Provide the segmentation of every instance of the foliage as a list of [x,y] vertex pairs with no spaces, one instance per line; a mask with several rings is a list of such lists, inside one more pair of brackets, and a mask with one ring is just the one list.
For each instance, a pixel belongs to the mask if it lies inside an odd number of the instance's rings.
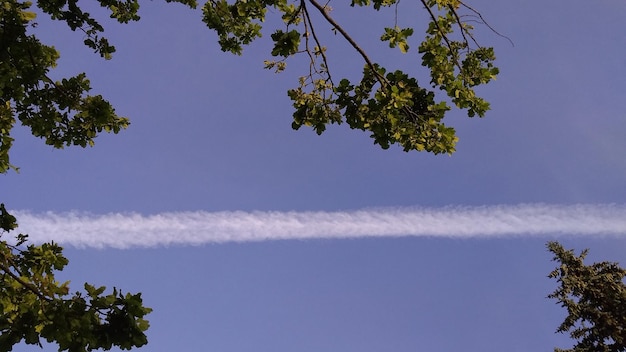
[[[99,95],[87,95],[91,84],[84,73],[58,81],[49,78],[48,73],[56,64],[59,54],[53,47],[42,44],[35,35],[29,34],[29,30],[34,26],[35,13],[29,10],[31,3],[12,0],[2,1],[0,11],[0,172],[5,172],[10,166],[8,152],[13,140],[10,136],[10,132],[16,119],[26,126],[30,127],[32,134],[45,140],[47,144],[60,148],[66,145],[92,145],[97,133],[103,131],[112,131],[116,133],[128,126],[128,119],[117,116],[111,104]],[[85,44],[97,51],[104,57],[108,58],[115,49],[97,34],[103,29],[96,21],[80,10],[75,1],[40,1],[38,5],[42,11],[48,14],[54,19],[65,21],[72,30],[81,29],[87,36]],[[107,6],[120,21],[128,21],[131,17],[122,2],[101,0],[102,4]]]
[[[148,327],[148,322],[142,318],[152,310],[143,306],[141,294],[125,294],[114,288],[111,293],[104,295],[106,287],[96,287],[87,283],[84,284],[85,293],[77,292],[70,296],[69,282],[60,283],[55,280],[55,271],[61,271],[69,262],[63,255],[61,247],[54,243],[45,243],[38,246],[25,244],[28,236],[19,233],[14,244],[9,244],[6,240],[0,241],[0,269],[3,274],[0,279],[0,351],[10,351],[14,345],[22,341],[28,344],[41,344],[41,339],[59,344],[59,351],[89,351],[100,348],[108,350],[113,346],[128,349],[146,344],[147,340],[144,332]],[[4,234],[17,228],[16,218],[9,214],[2,203],[0,207],[0,228]]]
[[[11,244],[4,238],[0,242],[0,351],[10,351],[14,345],[22,341],[28,344],[41,344],[41,339],[58,344],[59,350],[85,351],[116,346],[127,349],[147,343],[145,333],[149,323],[142,318],[151,311],[142,304],[141,294],[125,294],[114,288],[112,293],[104,295],[105,288],[84,284],[85,293],[77,292],[70,296],[69,282],[60,283],[55,280],[55,272],[63,269],[68,262],[58,244],[26,245],[27,235],[17,234],[15,244]],[[0,5],[0,174],[14,168],[9,161],[9,151],[13,142],[10,133],[16,121],[30,128],[33,135],[44,139],[46,143],[56,148],[72,145],[86,146],[92,145],[97,134],[103,131],[116,133],[129,125],[128,119],[118,116],[110,103],[99,95],[89,95],[90,83],[84,73],[54,82],[47,74],[55,67],[59,54],[53,47],[42,44],[36,36],[29,33],[35,26],[35,13],[29,10],[32,3],[13,0],[4,0]],[[53,19],[66,22],[70,29],[83,31],[87,37],[83,42],[107,60],[115,50],[100,34],[103,28],[96,20],[78,7],[76,0],[64,1],[38,1],[38,8]],[[137,1],[98,0],[102,6],[109,9],[112,17],[123,23],[137,19]],[[4,235],[17,227],[16,219],[0,205],[0,235]]]
[[[298,129],[303,126],[310,126],[320,135],[329,124],[346,122],[351,128],[370,132],[375,143],[386,149],[392,144],[398,144],[406,151],[415,150],[436,153],[453,153],[457,139],[453,128],[445,126],[441,121],[449,107],[445,101],[435,101],[435,93],[419,85],[417,79],[401,71],[385,75],[386,69],[373,62],[343,27],[330,16],[331,9],[327,2],[323,5],[314,0],[304,0],[291,3],[286,0],[260,0],[227,2],[210,0],[203,6],[204,20],[209,27],[217,31],[222,50],[238,54],[242,53],[242,46],[261,36],[261,31],[267,9],[282,13],[284,29],[276,29],[271,36],[274,43],[271,55],[282,59],[265,61],[266,68],[275,68],[278,73],[285,69],[287,58],[303,53],[310,59],[310,72],[299,79],[299,87],[287,91],[295,109],[292,127]],[[482,18],[479,13],[459,0],[421,0],[431,19],[426,35],[418,50],[422,55],[422,64],[431,71],[430,86],[444,91],[457,107],[465,109],[470,117],[477,115],[483,117],[490,105],[475,94],[474,87],[490,82],[499,72],[493,65],[495,58],[493,49],[479,46],[472,34],[473,27],[461,19],[460,10],[464,9],[481,22]],[[346,78],[336,81],[332,78],[325,46],[321,42],[308,5],[319,11],[322,18],[360,54],[365,64],[364,74],[359,83],[354,85]],[[400,28],[396,25],[385,28],[380,39],[392,48],[398,47],[403,54],[409,51],[408,38],[414,34],[414,28]],[[352,6],[371,6],[377,11],[399,5],[398,0],[352,0]]]
[[[322,5],[316,0],[209,0],[201,6],[203,23],[216,32],[221,50],[241,55],[244,47],[261,36],[267,10],[280,14],[282,22],[271,30],[272,49],[269,54],[277,59],[265,61],[265,68],[285,71],[288,59],[300,55],[309,60],[309,71],[301,76],[297,87],[288,91],[294,110],[292,128],[310,126],[320,135],[329,124],[347,123],[351,128],[370,132],[375,143],[386,149],[397,143],[406,151],[415,150],[436,153],[453,153],[457,139],[454,129],[443,124],[444,115],[450,108],[445,100],[437,101],[434,89],[443,91],[454,105],[467,111],[469,116],[484,115],[490,105],[475,94],[474,87],[494,79],[499,70],[492,65],[495,57],[492,49],[479,46],[472,36],[472,27],[461,19],[465,10],[474,22],[484,23],[479,13],[459,0],[420,0],[430,19],[425,38],[416,50],[422,56],[422,65],[431,70],[430,88],[419,84],[417,78],[398,70],[388,70],[371,59],[341,25],[332,18],[329,2]],[[115,346],[125,349],[146,344],[145,331],[149,325],[143,318],[151,309],[143,307],[140,294],[123,294],[114,288],[112,293],[105,295],[105,288],[84,284],[84,292],[70,295],[69,283],[58,283],[53,275],[69,263],[56,243],[27,244],[27,235],[17,234],[14,244],[0,238],[0,350],[10,350],[15,343],[39,344],[42,339],[59,344],[59,350],[82,351]],[[91,146],[100,132],[117,133],[129,125],[129,119],[117,115],[112,105],[103,96],[90,94],[90,82],[84,73],[57,80],[50,79],[50,73],[61,54],[53,47],[42,43],[36,35],[36,15],[30,1],[2,0],[0,4],[0,174],[17,168],[10,163],[9,154],[13,141],[11,130],[17,122],[29,128],[33,134],[55,148],[73,145]],[[103,36],[104,26],[78,4],[78,0],[37,0],[38,13],[65,24],[72,30],[84,33],[84,44],[104,59],[110,59],[116,48]],[[327,49],[322,42],[314,19],[330,24],[332,33],[340,35],[362,58],[364,67],[361,79],[352,83],[347,77],[336,81],[331,74]],[[98,5],[108,11],[110,17],[121,24],[139,20],[139,0],[98,0]],[[397,23],[383,29],[380,40],[403,53],[410,52],[409,40],[415,28],[400,28]],[[397,12],[399,0],[353,0],[351,6],[372,7],[375,12],[391,8]],[[16,229],[16,219],[1,205],[0,210],[0,237]],[[196,0],[165,0],[197,8]]]
[[548,296],[558,301],[567,311],[568,315],[559,327],[558,332],[569,332],[570,336],[578,342],[572,349],[555,349],[556,352],[611,352],[626,351],[626,287],[624,280],[626,269],[619,267],[617,263],[603,262],[585,265],[584,260],[587,254],[587,249],[577,257],[572,250],[565,250],[558,242],[550,242],[547,249],[554,254],[553,260],[560,264],[548,277],[558,280],[560,287]]
[[[299,86],[287,92],[295,109],[292,127],[310,126],[320,135],[329,124],[346,122],[351,128],[370,132],[374,142],[385,148],[397,143],[406,151],[421,150],[436,153],[453,153],[457,139],[453,128],[443,125],[442,118],[450,108],[445,100],[436,102],[433,88],[444,91],[454,105],[467,111],[469,116],[483,116],[490,105],[476,95],[474,88],[495,78],[499,70],[492,65],[495,58],[493,49],[480,46],[474,39],[469,21],[484,22],[479,13],[459,0],[420,0],[431,20],[426,29],[426,36],[417,49],[422,58],[422,65],[431,70],[430,87],[419,85],[417,79],[401,71],[385,74],[387,70],[372,60],[340,24],[332,18],[329,3],[323,5],[314,0],[209,0],[202,6],[203,20],[209,28],[215,30],[221,50],[241,55],[245,46],[261,36],[267,10],[279,13],[283,23],[273,29],[270,37],[274,45],[270,53],[278,60],[265,60],[265,67],[283,71],[289,58],[302,54],[310,60],[310,71],[299,78]],[[95,136],[102,131],[117,133],[129,125],[129,119],[117,115],[112,105],[100,95],[89,95],[90,83],[85,73],[53,82],[48,75],[60,55],[55,48],[41,43],[35,34],[35,14],[29,1],[5,0],[0,8],[0,173],[10,169],[9,151],[13,141],[10,132],[16,121],[30,128],[33,134],[56,148],[72,145],[93,145]],[[110,59],[116,48],[103,36],[104,28],[99,21],[80,7],[77,0],[45,1],[36,2],[39,10],[54,20],[65,22],[71,30],[85,33],[84,44],[105,59]],[[313,10],[319,13],[317,20],[325,21],[362,57],[365,67],[361,80],[353,84],[346,78],[336,81],[331,74],[327,52],[316,29]],[[139,0],[98,0],[100,6],[108,10],[111,18],[121,23],[139,20]],[[404,53],[410,52],[409,40],[415,28],[401,28],[395,25],[383,29],[380,40]],[[376,11],[399,6],[399,0],[353,0],[351,6],[371,7]],[[199,7],[195,0],[170,0],[193,8]]]

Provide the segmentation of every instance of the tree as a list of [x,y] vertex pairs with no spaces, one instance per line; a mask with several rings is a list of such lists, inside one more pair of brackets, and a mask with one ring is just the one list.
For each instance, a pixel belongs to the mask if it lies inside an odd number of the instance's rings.
[[557,300],[569,313],[557,330],[562,333],[569,332],[570,336],[577,341],[576,345],[570,349],[555,348],[555,352],[611,352],[626,351],[626,287],[624,280],[626,269],[621,268],[617,263],[609,262],[603,262],[585,265],[584,260],[589,251],[583,250],[577,257],[572,250],[565,250],[558,242],[548,242],[547,247],[554,255],[553,260],[559,263],[558,267],[548,275],[557,280],[560,286],[547,297]]
[[[399,70],[388,70],[370,58],[349,33],[334,19],[328,2],[323,4],[315,0],[209,0],[202,6],[203,22],[216,32],[221,50],[241,55],[244,46],[259,38],[268,10],[278,12],[282,20],[271,32],[273,60],[264,61],[265,68],[283,72],[290,57],[303,56],[309,61],[309,70],[298,79],[298,87],[287,91],[294,108],[292,128],[310,126],[320,135],[329,124],[346,122],[351,128],[370,132],[375,143],[386,149],[397,143],[406,151],[415,150],[436,153],[453,153],[457,139],[454,129],[443,124],[444,115],[450,108],[445,100],[437,100],[435,90],[442,90],[451,102],[470,116],[483,116],[490,105],[475,94],[474,87],[490,82],[497,74],[493,49],[479,46],[472,33],[473,28],[465,19],[484,24],[481,14],[460,0],[420,0],[431,22],[425,28],[425,37],[418,48],[424,66],[430,70],[430,87],[421,86],[415,77]],[[70,295],[69,283],[57,283],[54,274],[69,263],[56,243],[27,244],[27,234],[17,234],[14,241],[0,239],[0,350],[9,350],[17,343],[39,344],[41,339],[57,343],[60,350],[83,351],[116,346],[126,349],[145,344],[148,322],[142,318],[151,311],[143,306],[140,294],[123,294],[114,288],[112,294],[104,295],[106,288],[85,284],[84,291]],[[48,76],[60,55],[56,49],[40,42],[36,34],[36,16],[30,1],[4,0],[0,6],[0,174],[17,168],[10,163],[9,153],[13,142],[10,131],[18,121],[46,143],[56,148],[74,145],[91,147],[100,132],[117,133],[129,125],[129,119],[117,115],[111,103],[99,95],[90,95],[90,82],[84,73],[55,81]],[[85,34],[84,44],[105,59],[110,59],[115,49],[103,35],[104,28],[98,20],[81,8],[77,0],[37,0],[38,11],[54,20],[65,22],[72,31],[81,31]],[[329,55],[318,30],[320,20],[330,25],[334,33],[340,35],[362,58],[364,67],[361,79],[353,84],[348,78],[336,79],[329,66]],[[139,0],[98,0],[99,5],[109,11],[110,17],[120,23],[139,20]],[[410,51],[408,38],[414,34],[414,28],[399,28],[396,22],[381,31],[380,40],[404,53]],[[387,9],[398,12],[399,0],[352,0],[351,6],[371,7],[376,11]],[[0,205],[0,237],[17,228],[16,219]],[[199,7],[195,0],[165,0],[182,4],[194,9]]]

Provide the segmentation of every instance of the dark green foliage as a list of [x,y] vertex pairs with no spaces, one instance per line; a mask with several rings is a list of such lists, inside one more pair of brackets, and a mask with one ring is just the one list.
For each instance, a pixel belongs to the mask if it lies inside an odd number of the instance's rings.
[[243,48],[242,46],[250,43],[255,39],[261,36],[261,23],[265,19],[266,8],[267,4],[263,1],[245,1],[237,0],[233,4],[229,4],[226,0],[210,0],[204,6],[202,10],[204,15],[203,20],[210,29],[214,29],[217,33],[219,37],[218,41],[222,50],[241,55]]
[[282,30],[278,30],[271,35],[272,39],[275,43],[273,50],[271,52],[271,56],[279,56],[288,57],[297,53],[299,47],[300,41],[300,33],[296,30],[292,30],[288,32],[283,32]]
[[[396,71],[385,75],[385,69],[378,67],[376,72],[371,71],[367,65],[364,70],[363,78],[358,86],[352,86],[348,80],[342,80],[336,90],[338,97],[336,101],[338,109],[343,110],[350,128],[370,131],[375,142],[386,150],[391,144],[398,143],[404,147],[405,151],[412,150],[424,150],[435,153],[449,153],[453,151],[449,148],[456,142],[453,129],[447,127],[440,122],[448,108],[443,104],[435,105],[434,94],[420,87],[415,79],[409,77],[401,71]],[[385,77],[382,85],[377,77]]]
[[557,331],[563,333],[568,332],[573,339],[577,341],[576,345],[570,349],[555,348],[555,352],[617,352],[626,351],[626,287],[624,280],[626,269],[621,268],[617,263],[603,262],[585,265],[584,261],[587,251],[583,251],[578,257],[572,250],[565,250],[558,242],[550,242],[547,249],[554,254],[553,260],[560,264],[548,277],[558,280],[559,287],[547,297],[557,300],[560,305],[567,309],[567,316]]

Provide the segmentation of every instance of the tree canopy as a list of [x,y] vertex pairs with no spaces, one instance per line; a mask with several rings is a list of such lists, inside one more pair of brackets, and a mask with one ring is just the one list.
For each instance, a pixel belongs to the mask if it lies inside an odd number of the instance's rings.
[[[320,135],[329,124],[346,122],[353,129],[369,131],[375,142],[384,148],[397,143],[405,150],[423,150],[434,153],[452,153],[457,139],[453,128],[443,125],[442,118],[450,108],[445,101],[437,101],[433,89],[442,89],[456,106],[467,110],[469,116],[484,115],[490,104],[475,95],[473,87],[491,81],[499,71],[492,63],[495,58],[492,48],[479,47],[472,34],[472,26],[462,20],[461,10],[469,11],[473,20],[482,20],[479,13],[459,0],[421,0],[431,22],[425,28],[425,37],[418,49],[424,66],[431,71],[430,87],[419,86],[417,78],[398,70],[388,70],[372,60],[343,27],[333,19],[329,2],[323,4],[315,0],[210,0],[201,6],[203,22],[217,33],[219,45],[223,51],[241,55],[245,45],[260,37],[268,9],[279,13],[283,21],[269,25],[273,44],[270,54],[276,60],[264,60],[264,68],[284,71],[288,59],[299,55],[309,59],[309,70],[299,77],[298,86],[288,92],[294,108],[292,128],[310,126]],[[91,146],[100,132],[117,133],[129,126],[129,119],[118,115],[110,102],[100,95],[92,95],[90,81],[84,73],[54,81],[50,74],[61,54],[52,46],[41,42],[37,34],[37,14],[66,24],[70,30],[84,33],[84,44],[105,59],[111,58],[116,49],[104,35],[102,20],[91,15],[78,0],[38,0],[34,10],[31,1],[5,0],[0,4],[0,174],[17,168],[10,163],[11,131],[17,121],[54,148],[76,145],[82,147]],[[69,282],[57,283],[55,273],[69,263],[56,243],[27,244],[27,234],[16,234],[13,241],[5,236],[17,227],[16,219],[0,205],[0,269],[2,276],[0,283],[0,350],[11,350],[15,343],[40,344],[41,339],[58,344],[59,350],[84,351],[115,346],[125,349],[145,344],[148,324],[144,317],[151,310],[143,306],[140,294],[123,294],[115,287],[112,293],[104,295],[106,288],[85,283],[83,292],[70,293]],[[324,21],[360,55],[364,66],[362,78],[358,83],[336,78],[329,68],[327,51],[319,36],[319,21]],[[121,24],[139,20],[139,0],[98,0],[99,5],[108,11],[110,17]],[[400,28],[395,24],[381,30],[380,40],[404,53],[409,51],[408,39],[414,32],[414,28]],[[353,0],[351,6],[370,7],[377,11],[399,7],[398,0]],[[197,9],[200,5],[194,0],[166,0]]]
[[550,252],[554,254],[553,260],[559,263],[558,267],[550,273],[549,277],[557,280],[559,287],[547,297],[554,299],[567,310],[567,315],[563,322],[558,328],[558,332],[569,332],[570,336],[578,342],[570,349],[555,348],[555,352],[607,352],[626,351],[626,287],[624,280],[626,269],[620,267],[617,263],[609,262],[601,262],[587,265],[583,262],[589,250],[582,251],[580,255],[575,255],[574,250],[565,250],[558,242],[549,242],[547,246]]
[[[294,108],[292,127],[310,126],[320,135],[330,123],[346,123],[352,128],[370,132],[374,142],[385,148],[397,143],[406,151],[415,150],[436,153],[453,153],[457,139],[453,128],[445,125],[442,120],[450,107],[447,101],[466,111],[469,116],[483,116],[489,108],[489,103],[475,94],[474,87],[487,83],[496,77],[498,70],[493,64],[495,56],[492,48],[479,46],[473,35],[471,21],[485,24],[480,13],[460,0],[420,0],[431,21],[424,27],[425,36],[417,50],[430,74],[430,84],[420,83],[412,74],[384,67],[373,61],[341,24],[333,19],[330,3],[320,3],[316,0],[289,1],[285,0],[211,0],[201,5],[202,21],[217,34],[219,45],[223,51],[241,55],[244,46],[261,37],[263,26],[268,27],[273,47],[269,54],[276,59],[263,61],[265,68],[284,71],[288,59],[303,55],[309,62],[309,70],[299,75],[297,87],[287,91]],[[90,95],[91,85],[85,73],[59,80],[51,80],[49,73],[55,66],[60,54],[55,48],[40,41],[36,31],[36,13],[29,1],[6,0],[0,9],[0,173],[10,168],[9,151],[13,141],[9,133],[16,121],[30,128],[33,134],[56,148],[72,145],[92,146],[97,133],[104,131],[117,133],[129,125],[129,119],[117,115],[112,104],[100,95]],[[77,0],[41,1],[36,2],[37,12],[57,21],[65,22],[71,30],[83,32],[85,45],[105,59],[111,58],[116,49],[105,37],[102,22],[83,9]],[[331,72],[328,53],[319,33],[320,21],[328,25],[358,53],[364,66],[361,79],[356,82],[336,77],[342,73]],[[121,23],[140,20],[138,0],[99,0],[99,5],[108,10],[110,17]],[[405,53],[410,51],[408,40],[415,32],[413,27],[399,28],[396,21],[381,29],[380,41]],[[353,0],[350,6],[369,7],[376,11],[397,11],[400,4],[398,0]],[[279,13],[282,21],[278,23],[265,23],[267,10]],[[194,9],[201,7],[195,0],[172,0]],[[440,90],[446,93],[447,99],[440,99],[435,93]]]
[[[298,77],[296,87],[287,91],[294,109],[292,126],[295,130],[307,125],[320,135],[331,124],[345,123],[352,128],[369,132],[375,143],[386,149],[396,144],[406,151],[425,151],[437,154],[454,152],[457,139],[454,128],[444,125],[443,119],[452,106],[465,110],[469,117],[486,115],[490,104],[476,94],[475,88],[493,80],[498,73],[493,48],[480,46],[473,33],[473,23],[488,26],[478,11],[460,0],[420,0],[429,21],[423,28],[424,36],[416,50],[409,45],[409,38],[415,34],[417,27],[400,28],[397,20],[379,31],[382,44],[405,53],[416,51],[430,74],[425,85],[413,73],[385,67],[371,58],[344,27],[334,19],[330,2],[274,0],[210,0],[200,6],[195,0],[165,0],[201,10],[203,22],[216,33],[221,50],[239,55],[269,27],[272,60],[263,60],[264,68],[283,73],[289,60],[304,56],[309,68]],[[70,29],[84,33],[84,44],[106,60],[111,58],[116,49],[106,38],[102,21],[84,10],[77,0],[38,0],[35,6],[29,1],[4,0],[0,6],[0,174],[17,168],[10,164],[11,130],[18,122],[55,149],[74,145],[90,147],[100,132],[117,133],[129,126],[129,119],[117,114],[112,104],[102,96],[90,94],[91,84],[84,73],[58,80],[49,77],[60,55],[55,48],[40,41],[36,29],[36,13],[65,23]],[[81,292],[70,293],[69,282],[56,282],[55,274],[69,263],[56,243],[28,244],[26,233],[0,240],[0,350],[11,350],[16,343],[39,344],[41,340],[57,343],[60,350],[85,351],[116,346],[125,349],[145,345],[148,323],[144,318],[150,311],[142,302],[141,294],[124,294],[116,288],[106,295],[106,288],[85,283]],[[623,282],[626,271],[613,263],[583,264],[585,252],[578,256],[551,241],[547,246],[561,265],[549,275],[562,286],[550,295],[565,307],[569,314],[559,329],[580,342],[572,349],[556,351],[625,351],[624,325],[626,293]],[[325,23],[357,53],[363,66],[361,79],[353,81],[330,69],[328,51],[320,35],[320,22]],[[99,5],[108,11],[111,18],[121,23],[139,20],[139,0],[98,0]],[[374,11],[398,11],[399,0],[352,0],[351,7],[369,7]],[[5,236],[17,228],[16,219],[0,204],[0,236]],[[280,15],[280,23],[266,23],[266,13],[270,10]]]

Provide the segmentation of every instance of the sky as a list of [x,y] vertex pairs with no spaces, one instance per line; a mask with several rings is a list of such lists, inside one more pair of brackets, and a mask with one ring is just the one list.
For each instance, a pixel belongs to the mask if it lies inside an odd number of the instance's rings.
[[[21,231],[29,233],[33,241],[59,240],[71,264],[59,275],[77,289],[85,282],[142,293],[146,304],[155,310],[150,315],[149,343],[139,351],[328,351],[332,352],[425,351],[547,351],[572,344],[566,336],[554,333],[566,312],[546,297],[557,285],[546,276],[555,267],[544,244],[555,239],[577,251],[590,247],[589,262],[606,260],[626,263],[626,100],[622,99],[626,86],[626,3],[615,1],[469,1],[497,31],[511,39],[513,44],[483,28],[477,30],[480,43],[495,47],[500,74],[497,80],[477,91],[493,105],[485,118],[468,118],[462,111],[452,110],[445,119],[461,138],[452,156],[379,149],[365,133],[334,124],[321,137],[306,128],[291,130],[292,107],[285,91],[296,86],[306,62],[292,62],[282,75],[262,69],[272,47],[262,38],[237,57],[220,51],[214,34],[200,22],[201,13],[158,1],[141,3],[141,22],[122,25],[105,22],[106,33],[118,52],[106,62],[82,45],[82,36],[41,18],[36,34],[62,52],[55,76],[88,73],[95,94],[102,94],[114,104],[118,113],[131,118],[131,128],[117,135],[101,135],[93,148],[53,150],[21,128],[15,129],[11,161],[21,169],[2,176],[2,202],[17,215]],[[425,23],[423,9],[405,2],[400,3],[399,26],[417,26],[411,51],[405,56],[378,41],[383,26],[393,25],[393,12],[382,14],[332,3],[334,15],[377,61],[415,73],[423,84],[429,82],[416,49]],[[328,34],[330,65],[336,76],[356,77],[363,62],[337,37]],[[17,346],[14,351],[37,351],[34,346]]]

